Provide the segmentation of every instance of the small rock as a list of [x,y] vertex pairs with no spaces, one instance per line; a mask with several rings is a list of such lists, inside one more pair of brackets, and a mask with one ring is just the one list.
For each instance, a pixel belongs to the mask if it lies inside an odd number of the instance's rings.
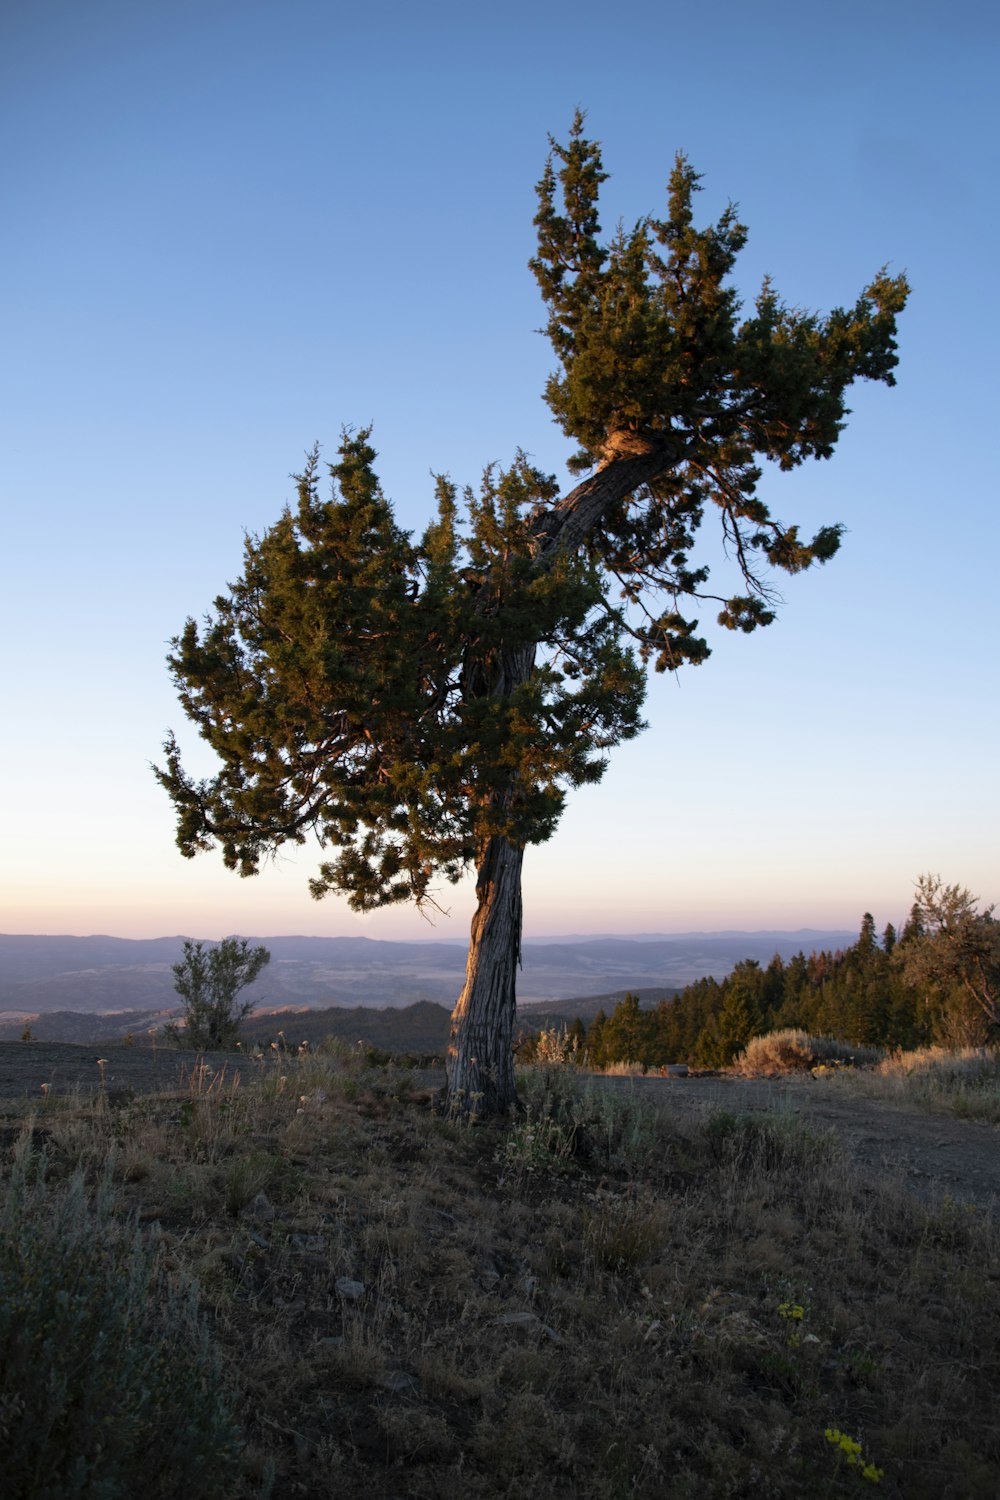
[[347,1277],[338,1277],[335,1283],[335,1291],[344,1301],[358,1301],[364,1296],[365,1290],[364,1283]]
[[537,1315],[530,1311],[516,1311],[499,1314],[493,1320],[494,1326],[505,1326],[535,1329],[540,1321]]
[[258,1231],[254,1230],[249,1232],[249,1239],[260,1248],[266,1251],[270,1249],[270,1243],[265,1236]]
[[537,1332],[540,1336],[558,1344],[564,1343],[562,1337],[551,1327],[542,1323],[536,1314],[529,1311],[520,1311],[501,1314],[492,1319],[494,1326],[505,1326]]
[[307,1234],[293,1233],[290,1237],[290,1242],[295,1249],[301,1252],[314,1254],[322,1252],[325,1247],[325,1240],[323,1236],[318,1234]]

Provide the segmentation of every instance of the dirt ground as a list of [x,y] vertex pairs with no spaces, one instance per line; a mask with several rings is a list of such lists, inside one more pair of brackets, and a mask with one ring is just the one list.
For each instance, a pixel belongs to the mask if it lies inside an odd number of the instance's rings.
[[946,1195],[1000,1213],[1000,1129],[990,1124],[912,1110],[847,1092],[843,1085],[809,1076],[766,1080],[751,1080],[729,1077],[675,1079],[651,1077],[605,1080],[617,1086],[633,1086],[654,1092],[664,1107],[682,1113],[718,1111],[791,1113],[818,1130],[832,1130],[839,1136],[850,1159],[866,1171],[895,1177],[905,1187],[929,1201]]
[[[641,1090],[678,1115],[705,1114],[724,1109],[739,1113],[764,1111],[791,1114],[819,1130],[833,1130],[841,1139],[850,1159],[862,1169],[890,1175],[923,1198],[938,1199],[945,1195],[1000,1213],[1000,1129],[992,1125],[915,1111],[848,1093],[835,1082],[809,1078],[752,1080],[724,1077],[667,1078],[652,1076],[644,1078],[605,1078],[607,1087]],[[110,1095],[186,1089],[201,1058],[210,1072],[255,1079],[262,1065],[233,1054],[207,1054],[115,1046],[102,1049],[62,1043],[0,1042],[0,1110],[22,1115],[47,1084],[50,1095],[95,1093],[102,1083],[97,1058],[103,1055],[104,1084]],[[280,1071],[278,1057],[262,1066]],[[430,1075],[421,1075],[421,1082],[434,1082]]]
[[198,1053],[165,1048],[110,1046],[98,1047],[58,1042],[0,1042],[0,1113],[8,1100],[22,1113],[27,1100],[42,1098],[44,1084],[51,1095],[94,1094],[102,1085],[102,1070],[97,1061],[103,1058],[103,1083],[110,1095],[187,1089],[193,1071],[202,1059],[213,1074],[223,1072],[227,1082],[238,1072],[244,1077],[257,1076],[258,1064],[230,1053]]

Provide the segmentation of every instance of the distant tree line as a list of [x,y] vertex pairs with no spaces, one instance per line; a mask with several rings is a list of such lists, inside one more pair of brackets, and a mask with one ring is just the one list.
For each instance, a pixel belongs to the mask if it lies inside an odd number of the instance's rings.
[[[917,899],[900,933],[890,923],[879,938],[872,915],[865,912],[857,941],[845,950],[799,953],[786,962],[777,953],[765,968],[753,959],[742,960],[725,979],[703,978],[652,1009],[642,1009],[637,997],[628,993],[609,1016],[600,1011],[588,1027],[577,1017],[566,1037],[567,1050],[591,1067],[633,1062],[652,1069],[683,1061],[699,1067],[726,1067],[754,1036],[794,1026],[816,1035],[836,1036],[854,1045],[909,1049],[925,1045],[982,1046],[1000,1038],[1000,925],[989,911],[977,913],[974,897],[956,887],[944,887],[936,877],[920,877]],[[519,1053],[528,1061],[539,1045],[529,1040]]]

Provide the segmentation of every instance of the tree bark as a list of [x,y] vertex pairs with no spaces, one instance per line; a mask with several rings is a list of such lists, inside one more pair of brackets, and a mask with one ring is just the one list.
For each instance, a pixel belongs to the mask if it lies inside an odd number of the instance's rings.
[[[477,877],[477,908],[472,924],[465,985],[452,1014],[447,1066],[450,1108],[466,1116],[505,1114],[515,1103],[513,1035],[516,1007],[516,973],[521,961],[522,912],[521,879],[523,851],[498,836],[490,840],[480,860]],[[670,434],[655,445],[613,459],[535,519],[537,567],[546,568],[562,550],[579,550],[609,507],[678,462],[677,440]],[[502,652],[490,669],[474,655],[466,665],[464,691],[470,695],[508,696],[517,685],[528,681],[534,668],[535,649]],[[481,599],[483,613],[504,608],[486,581]],[[503,796],[515,800],[518,791],[513,781]]]
[[523,851],[499,836],[490,839],[479,867],[477,879],[477,909],[473,919],[465,985],[452,1015],[447,1067],[449,1100],[453,1109],[467,1115],[493,1115],[507,1112],[514,1103],[513,1029],[516,1005],[516,971],[521,959],[522,904],[521,877]]

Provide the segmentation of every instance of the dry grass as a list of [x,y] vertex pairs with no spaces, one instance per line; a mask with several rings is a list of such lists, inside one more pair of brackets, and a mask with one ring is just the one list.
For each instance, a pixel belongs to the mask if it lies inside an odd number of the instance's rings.
[[835,1069],[841,1067],[872,1067],[885,1058],[884,1050],[851,1044],[840,1039],[810,1034],[800,1029],[791,1028],[754,1037],[734,1061],[731,1071],[742,1077],[775,1076],[804,1071]]
[[511,1127],[466,1127],[435,1114],[432,1098],[393,1070],[362,1071],[352,1058],[290,1060],[283,1078],[136,1101],[114,1112],[80,1102],[33,1122],[34,1145],[57,1182],[81,1168],[94,1185],[112,1160],[118,1213],[158,1227],[167,1269],[195,1278],[245,1418],[245,1449],[223,1496],[272,1492],[283,1497],[582,1497],[785,1497],[854,1495],[868,1483],[827,1429],[859,1442],[884,1494],[914,1500],[995,1495],[1000,1477],[995,1330],[1000,1316],[1000,1242],[995,1224],[957,1202],[933,1209],[849,1172],[834,1143],[786,1119],[716,1115],[681,1128],[636,1094],[557,1070],[525,1070],[522,1117]]
[[856,1077],[838,1079],[838,1086],[862,1091],[866,1096],[883,1099],[913,1108],[1000,1124],[1000,1049],[990,1048],[952,1050],[936,1047],[893,1054]]

